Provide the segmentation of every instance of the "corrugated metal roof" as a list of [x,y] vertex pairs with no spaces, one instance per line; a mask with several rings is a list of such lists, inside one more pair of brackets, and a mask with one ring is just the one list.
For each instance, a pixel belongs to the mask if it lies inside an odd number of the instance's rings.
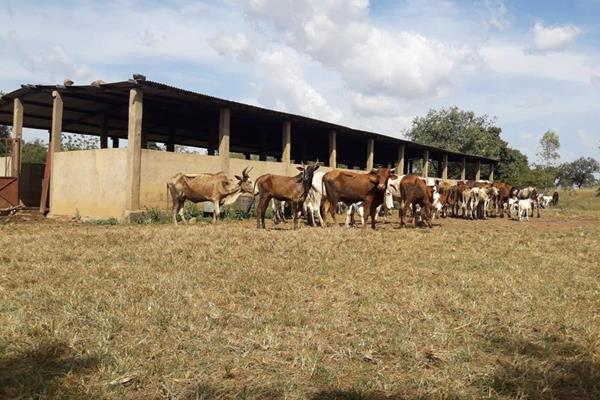
[[96,86],[88,85],[75,85],[66,87],[62,85],[24,85],[19,89],[4,95],[0,100],[0,108],[5,108],[15,98],[25,99],[35,93],[57,91],[68,93],[87,95],[107,94],[115,91],[119,92],[128,90],[134,87],[148,88],[165,92],[167,96],[182,99],[208,102],[220,107],[226,107],[236,110],[244,110],[253,114],[271,116],[279,118],[321,125],[333,130],[346,133],[353,133],[383,139],[390,142],[414,146],[437,153],[445,153],[451,156],[496,163],[498,160],[492,158],[446,150],[438,147],[423,144],[391,136],[349,127],[338,124],[296,114],[270,109],[220,98],[201,93],[179,88],[163,83],[146,80],[130,80],[119,82],[107,83]]

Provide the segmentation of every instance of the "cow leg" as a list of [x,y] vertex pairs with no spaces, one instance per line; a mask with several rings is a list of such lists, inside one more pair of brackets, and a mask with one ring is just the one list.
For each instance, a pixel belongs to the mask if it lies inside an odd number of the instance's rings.
[[173,221],[176,226],[177,226],[177,215],[182,208],[182,203],[179,199],[175,199],[174,197],[173,201],[172,210]]
[[220,208],[219,203],[220,202],[216,201],[214,202],[213,203],[213,224],[215,224],[218,222],[220,214]]
[[[377,207],[374,207],[373,204],[369,204],[369,213],[371,220],[371,225],[372,229],[376,230],[377,214]],[[365,212],[366,214],[366,209]]]
[[294,230],[298,229],[298,219],[297,202],[293,201],[291,202],[291,206],[293,217],[293,228]]
[[259,200],[256,211],[257,211],[257,229],[266,229],[265,222],[265,213],[271,199],[269,194],[265,193],[259,193]]
[[182,200],[179,205],[179,210],[178,212],[182,220],[182,222],[187,224],[187,220],[185,218],[184,213],[184,209],[183,205],[184,205]]

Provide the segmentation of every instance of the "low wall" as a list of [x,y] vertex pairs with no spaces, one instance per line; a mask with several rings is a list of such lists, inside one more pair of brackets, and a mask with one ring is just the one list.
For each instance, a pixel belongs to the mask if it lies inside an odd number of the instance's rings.
[[78,212],[81,217],[109,217],[122,218],[126,202],[126,164],[127,148],[60,152],[55,154],[52,163],[52,171],[50,197],[50,213],[54,215],[68,215],[73,216]]
[[12,172],[11,165],[12,157],[0,157],[0,176],[12,176]]

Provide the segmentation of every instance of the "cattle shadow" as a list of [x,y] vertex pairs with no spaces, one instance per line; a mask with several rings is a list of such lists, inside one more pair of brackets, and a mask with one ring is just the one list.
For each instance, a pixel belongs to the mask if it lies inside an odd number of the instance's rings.
[[549,335],[535,341],[522,337],[511,337],[507,335],[495,335],[488,338],[493,352],[500,355],[492,373],[480,379],[478,385],[482,393],[488,393],[490,389],[500,395],[522,398],[535,399],[570,399],[574,400],[595,399],[600,399],[600,363],[594,358],[594,354],[587,349],[559,335]]
[[15,356],[0,358],[0,399],[20,399],[46,397],[69,398],[83,398],[87,396],[77,388],[67,387],[61,382],[61,378],[68,374],[82,374],[90,372],[100,363],[96,357],[80,356],[72,356],[72,350],[63,342],[43,342],[36,347],[25,351]]

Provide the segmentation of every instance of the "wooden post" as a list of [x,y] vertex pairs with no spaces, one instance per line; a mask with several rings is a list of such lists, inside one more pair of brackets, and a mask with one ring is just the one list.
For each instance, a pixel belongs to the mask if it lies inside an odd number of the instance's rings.
[[425,150],[423,154],[423,164],[422,173],[423,177],[427,178],[429,175],[429,151],[427,150]]
[[230,109],[226,108],[221,108],[219,114],[219,125],[218,129],[219,139],[219,145],[218,149],[219,153],[219,157],[221,162],[221,171],[227,175],[229,174],[230,154]]
[[168,139],[166,147],[166,150],[169,152],[174,152],[175,150],[175,128],[171,126],[172,127],[169,127]]
[[127,164],[127,184],[126,211],[137,211],[140,207],[141,162],[142,127],[143,109],[143,92],[138,88],[130,88],[129,106],[128,129]]
[[492,184],[494,181],[495,164],[491,163],[490,166],[490,171],[489,180]]
[[466,178],[466,158],[463,157],[462,159],[461,172],[461,180],[465,180]]
[[481,178],[481,162],[482,161],[478,160],[476,162],[476,170],[475,181],[479,181]]
[[13,142],[12,151],[11,174],[14,177],[19,177],[21,169],[21,150],[22,138],[23,120],[24,108],[22,103],[20,99],[15,98],[13,108],[14,108],[13,117]]
[[100,149],[104,149],[108,147],[108,118],[106,114],[103,114],[102,117],[101,121],[100,134]]
[[282,129],[282,151],[281,162],[289,165],[291,162],[291,121],[284,121]]
[[63,108],[63,101],[61,93],[57,91],[52,91],[53,103],[52,119],[51,128],[51,137],[50,150],[53,154],[61,151],[61,138],[62,130]]
[[373,168],[374,164],[374,139],[370,137],[367,141],[367,153],[366,170],[370,172]]
[[111,138],[112,142],[112,148],[119,148],[119,138],[115,136],[114,136]]
[[443,180],[447,180],[448,178],[448,156],[447,154],[443,154],[442,161],[442,165],[441,169],[442,173],[442,176],[441,176]]
[[336,168],[337,166],[337,134],[335,130],[331,130],[329,133],[329,161],[328,166],[332,168]]
[[399,175],[404,175],[405,171],[404,172],[405,158],[405,146],[404,144],[400,144],[398,148],[398,162],[396,168],[396,174]]

